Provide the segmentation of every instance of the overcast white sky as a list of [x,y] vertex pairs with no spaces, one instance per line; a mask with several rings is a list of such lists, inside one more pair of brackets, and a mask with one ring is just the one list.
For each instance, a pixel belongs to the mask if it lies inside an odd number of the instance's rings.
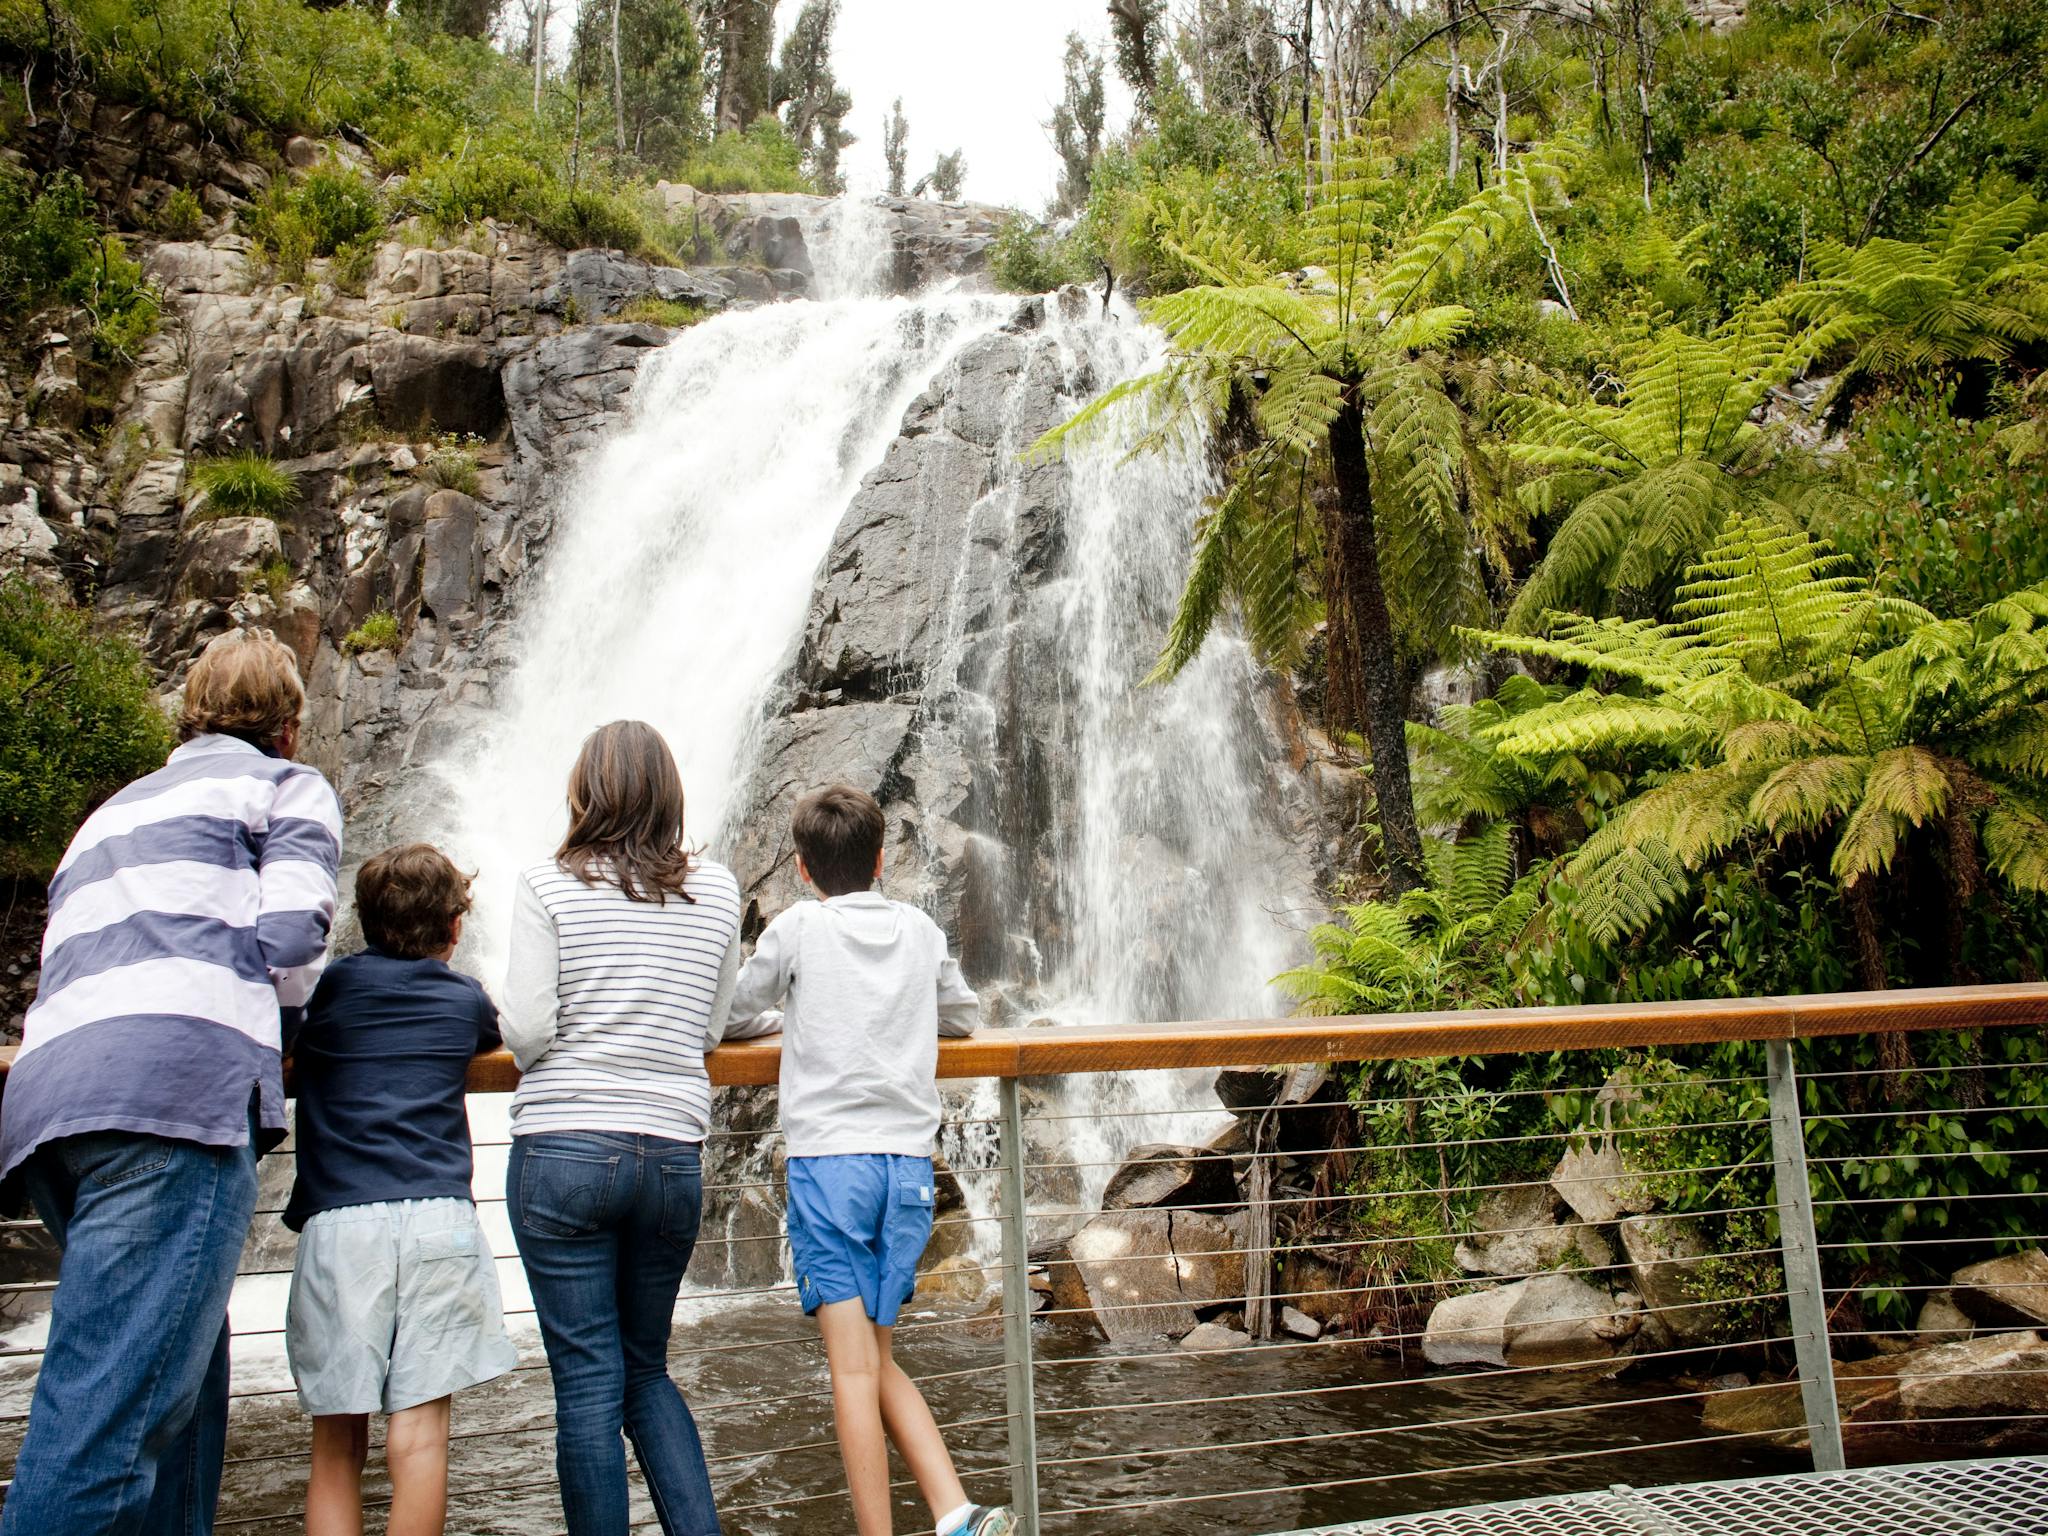
[[[1054,193],[1058,167],[1046,124],[1059,97],[1066,34],[1078,30],[1097,49],[1106,43],[1108,24],[1104,0],[841,0],[833,48],[834,72],[855,103],[847,128],[859,138],[845,153],[843,164],[852,191],[880,191],[886,179],[881,146],[883,121],[899,95],[909,124],[909,180],[924,174],[941,151],[961,148],[968,163],[963,195],[977,201],[1017,206],[1036,215]],[[1106,71],[1109,131],[1118,131],[1129,116],[1129,99],[1111,64]],[[778,33],[793,25],[802,0],[778,0]]]

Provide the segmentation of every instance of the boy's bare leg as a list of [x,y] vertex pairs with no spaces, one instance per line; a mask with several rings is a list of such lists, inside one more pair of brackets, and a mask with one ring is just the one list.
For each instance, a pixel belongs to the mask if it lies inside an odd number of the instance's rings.
[[876,1333],[859,1299],[821,1305],[817,1313],[831,1376],[836,1434],[840,1447],[859,1536],[891,1536],[892,1530],[881,1386],[881,1356]]
[[451,1398],[447,1396],[393,1413],[388,1421],[386,1459],[393,1491],[387,1536],[442,1536],[446,1519],[447,1461]]
[[305,1512],[307,1536],[362,1536],[361,1476],[368,1453],[368,1415],[316,1415],[313,1419],[313,1443]]
[[936,1521],[969,1502],[934,1417],[916,1385],[894,1361],[891,1352],[891,1328],[874,1326],[879,1363],[881,1413],[888,1437],[910,1469]]

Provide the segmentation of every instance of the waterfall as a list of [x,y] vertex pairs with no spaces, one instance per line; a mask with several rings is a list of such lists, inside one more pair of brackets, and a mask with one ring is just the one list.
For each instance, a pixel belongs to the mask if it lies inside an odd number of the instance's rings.
[[761,705],[798,640],[816,569],[862,473],[881,455],[905,408],[953,354],[1000,322],[1009,307],[984,297],[928,301],[872,298],[766,306],[701,322],[648,359],[634,392],[630,424],[595,451],[556,496],[556,528],[519,625],[515,665],[487,733],[441,769],[459,795],[450,841],[478,869],[475,962],[488,981],[501,974],[504,919],[517,870],[552,851],[564,826],[563,785],[580,740],[597,725],[626,715],[647,719],[665,734],[684,775],[691,840],[711,845],[729,812]]
[[[743,882],[763,877],[747,836],[778,838],[792,790],[884,769],[828,757],[793,770],[772,751],[777,727],[831,715],[797,671],[818,622],[812,590],[840,555],[834,539],[894,514],[894,480],[874,472],[894,446],[942,439],[987,467],[980,495],[940,493],[903,532],[900,560],[928,574],[928,588],[905,587],[879,628],[928,635],[873,684],[904,717],[919,759],[960,763],[958,793],[916,810],[925,870],[895,865],[890,883],[959,928],[971,975],[1007,1021],[1120,1022],[1277,1012],[1268,980],[1295,957],[1310,876],[1268,693],[1244,645],[1221,631],[1173,684],[1142,688],[1182,590],[1195,520],[1216,488],[1204,438],[1192,427],[1159,451],[1133,456],[1137,417],[1117,418],[1055,468],[1026,461],[1033,440],[1113,383],[1159,365],[1164,342],[1129,309],[1074,292],[1038,302],[959,293],[879,298],[894,265],[888,224],[875,204],[842,199],[811,224],[806,241],[819,297],[717,316],[683,332],[642,366],[627,421],[554,492],[554,531],[526,593],[486,729],[435,768],[448,790],[451,847],[479,870],[470,961],[489,982],[502,974],[504,918],[516,872],[560,839],[565,773],[584,734],[607,719],[636,715],[663,731],[683,771],[691,841],[733,859]],[[1201,1139],[1219,1124],[1205,1082],[1155,1073],[1074,1081],[1043,1107],[1061,1156],[1086,1164],[1061,1198],[1091,1202],[1134,1141]],[[786,873],[761,896],[769,914],[797,894]],[[951,1142],[957,1165],[985,1163],[990,1147]]]

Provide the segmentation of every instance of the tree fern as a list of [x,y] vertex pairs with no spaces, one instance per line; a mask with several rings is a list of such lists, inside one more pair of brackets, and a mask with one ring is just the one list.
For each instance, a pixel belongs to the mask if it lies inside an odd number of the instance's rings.
[[1314,279],[1263,264],[1255,243],[1211,214],[1159,232],[1161,242],[1200,283],[1145,303],[1145,314],[1167,334],[1173,355],[1160,372],[1125,385],[1041,440],[1033,452],[1046,455],[1128,405],[1216,420],[1246,406],[1258,438],[1229,464],[1228,489],[1199,529],[1196,561],[1152,679],[1168,678],[1188,663],[1226,610],[1237,610],[1259,655],[1278,664],[1297,660],[1311,625],[1326,626],[1330,723],[1363,727],[1371,751],[1376,797],[1396,888],[1419,879],[1422,850],[1411,801],[1396,636],[1434,647],[1485,612],[1475,549],[1502,550],[1502,519],[1489,504],[1495,477],[1478,463],[1465,415],[1449,393],[1436,352],[1458,339],[1473,318],[1464,306],[1439,301],[1444,287],[1556,184],[1571,150],[1553,146],[1514,165],[1490,187],[1451,212],[1406,229],[1381,144],[1347,144],[1318,209],[1304,216],[1297,248]]
[[1930,827],[1981,845],[1992,873],[2018,891],[2048,892],[2048,589],[2014,592],[1966,621],[1945,621],[1876,589],[1808,536],[1740,512],[1690,573],[1668,623],[1553,615],[1550,635],[1484,634],[1481,645],[1583,670],[1590,685],[1493,720],[1480,734],[1487,745],[1527,776],[1600,752],[1668,763],[1582,843],[1566,867],[1580,918],[1599,940],[1614,942],[1641,931],[1689,891],[1699,871],[1745,847],[1817,841],[1844,886],[1887,876],[1907,839]]
[[1620,608],[1655,609],[1662,590],[1735,512],[1792,519],[1774,505],[1756,475],[1769,456],[1769,442],[1751,417],[1771,388],[1802,371],[1822,337],[1812,330],[1795,330],[1782,313],[1752,309],[1708,337],[1694,336],[1670,324],[1645,330],[1619,359],[1620,403],[1588,399],[1566,402],[1525,394],[1502,411],[1510,457],[1540,472],[1519,493],[1533,516],[1560,516],[1544,557],[1510,610],[1509,627],[1527,631],[1549,610],[1575,607],[1598,615]]
[[1952,202],[1922,243],[1877,239],[1854,248],[1822,241],[1810,254],[1811,276],[1779,302],[1787,316],[1824,327],[1826,348],[1847,353],[1824,407],[1873,380],[1948,373],[1965,364],[2004,364],[2018,348],[2048,342],[2048,234],[2040,233],[2043,209],[2029,192],[2006,197],[1982,189]]
[[1466,839],[1434,841],[1425,846],[1426,879],[1394,902],[1368,902],[1344,908],[1337,919],[1310,932],[1317,960],[1275,979],[1310,1013],[1326,1015],[1403,1011],[1452,1006],[1496,1006],[1510,1000],[1506,955],[1532,919],[1541,893],[1538,875],[1517,879],[1506,827],[1494,823]]

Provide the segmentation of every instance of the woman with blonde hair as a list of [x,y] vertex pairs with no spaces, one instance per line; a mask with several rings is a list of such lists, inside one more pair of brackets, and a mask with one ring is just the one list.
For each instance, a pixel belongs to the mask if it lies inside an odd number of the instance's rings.
[[630,1440],[666,1536],[713,1536],[719,1529],[699,1435],[667,1367],[667,1347],[679,1289],[698,1231],[701,1202],[700,1145],[709,1129],[712,1099],[703,1057],[714,1045],[739,962],[740,895],[732,873],[685,851],[683,785],[661,734],[641,721],[618,721],[592,732],[569,775],[567,834],[553,858],[526,870],[518,880],[503,1001],[503,1036],[524,1074],[513,1101],[507,1199],[555,1384],[558,1476],[569,1536],[623,1536],[629,1525],[623,1433]]

